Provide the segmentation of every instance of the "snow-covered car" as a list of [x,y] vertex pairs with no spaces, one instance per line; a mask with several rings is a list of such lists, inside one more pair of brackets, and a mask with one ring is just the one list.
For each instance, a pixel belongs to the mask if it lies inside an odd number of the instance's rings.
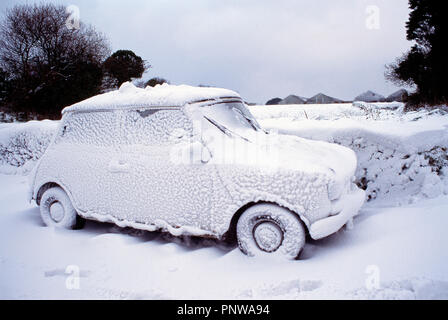
[[193,235],[238,241],[240,249],[248,255],[278,255],[292,259],[297,257],[304,245],[307,233],[314,239],[320,239],[337,231],[354,217],[364,202],[364,192],[353,184],[357,158],[352,150],[338,145],[263,131],[238,94],[227,89],[163,85],[142,89],[125,82],[118,90],[99,95],[65,108],[57,134],[31,175],[31,198],[39,205],[42,219],[49,226],[77,228],[84,219],[112,222],[122,227],[131,227],[150,231],[163,230],[175,235]]

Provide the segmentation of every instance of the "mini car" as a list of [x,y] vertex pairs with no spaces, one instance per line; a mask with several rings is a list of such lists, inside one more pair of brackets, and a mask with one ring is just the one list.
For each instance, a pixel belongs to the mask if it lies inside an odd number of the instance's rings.
[[249,256],[267,255],[296,259],[304,246],[306,237],[319,239],[332,234],[351,221],[363,204],[365,195],[353,182],[357,159],[352,150],[339,145],[269,132],[262,129],[239,95],[231,90],[188,86],[159,85],[155,87],[137,88],[130,83],[124,83],[118,90],[95,96],[64,109],[57,134],[32,172],[30,198],[40,206],[40,215],[47,226],[76,229],[86,219],[113,223],[122,227],[129,227],[151,231],[159,230],[168,232],[176,236],[190,235],[237,241],[240,249]]

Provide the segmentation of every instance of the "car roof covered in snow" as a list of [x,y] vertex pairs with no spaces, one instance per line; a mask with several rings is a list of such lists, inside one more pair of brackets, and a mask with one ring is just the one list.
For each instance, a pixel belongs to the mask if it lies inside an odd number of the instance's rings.
[[174,85],[164,84],[153,87],[139,88],[128,82],[124,82],[119,89],[92,97],[70,106],[63,109],[62,115],[68,112],[110,110],[121,109],[137,107],[142,108],[149,107],[179,107],[184,105],[190,103],[223,98],[236,98],[241,99],[239,95],[235,92],[227,89],[208,87],[196,87],[185,85]]

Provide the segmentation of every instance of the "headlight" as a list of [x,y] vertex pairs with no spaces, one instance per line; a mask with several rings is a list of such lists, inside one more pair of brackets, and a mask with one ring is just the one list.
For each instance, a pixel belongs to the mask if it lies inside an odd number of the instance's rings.
[[343,188],[342,184],[332,181],[328,186],[328,196],[331,201],[339,199],[341,197]]
[[328,192],[329,198],[331,201],[339,199],[343,194],[348,194],[354,191],[353,186],[353,185],[356,187],[352,181],[353,181],[354,177],[350,177],[352,178],[347,179],[343,182],[342,183],[334,181],[329,184],[328,187]]

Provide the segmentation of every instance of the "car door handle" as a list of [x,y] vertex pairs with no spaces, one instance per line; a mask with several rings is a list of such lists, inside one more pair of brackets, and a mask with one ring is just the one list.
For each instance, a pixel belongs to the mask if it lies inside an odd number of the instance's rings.
[[130,168],[130,166],[128,162],[124,160],[114,159],[112,160],[111,160],[108,167],[108,171],[114,173],[124,173],[129,172]]

